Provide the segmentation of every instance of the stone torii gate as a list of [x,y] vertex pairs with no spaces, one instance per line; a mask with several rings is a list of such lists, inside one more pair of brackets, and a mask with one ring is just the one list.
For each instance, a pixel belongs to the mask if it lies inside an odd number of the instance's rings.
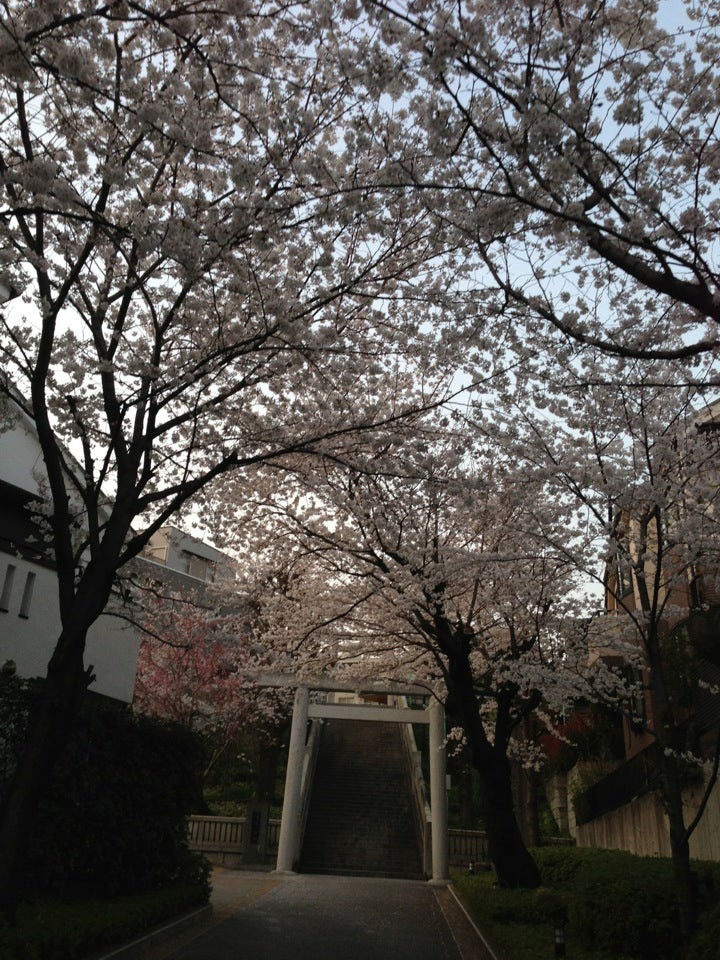
[[428,690],[414,685],[341,682],[325,678],[304,680],[281,676],[264,676],[261,681],[263,686],[296,687],[293,711],[276,872],[293,873],[301,840],[302,818],[302,782],[307,724],[310,719],[330,718],[429,724],[432,883],[443,885],[449,883],[446,759],[443,705],[433,696],[427,709],[382,707],[365,704],[310,704],[310,691],[365,693],[395,695],[428,695]]

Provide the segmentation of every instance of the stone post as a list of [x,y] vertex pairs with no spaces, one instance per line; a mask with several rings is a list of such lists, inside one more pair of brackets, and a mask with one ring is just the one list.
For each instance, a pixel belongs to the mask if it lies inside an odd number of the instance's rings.
[[446,885],[449,880],[449,861],[446,762],[444,707],[438,700],[432,699],[430,706],[429,744],[430,758],[430,781],[432,828],[432,883]]
[[294,703],[284,795],[276,872],[293,872],[299,855],[300,831],[301,826],[302,776],[308,716],[309,698],[309,691],[307,687],[299,686],[296,691]]

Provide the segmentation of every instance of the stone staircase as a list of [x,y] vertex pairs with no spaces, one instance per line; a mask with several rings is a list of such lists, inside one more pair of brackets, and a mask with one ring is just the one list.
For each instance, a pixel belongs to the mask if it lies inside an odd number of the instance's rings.
[[410,782],[397,724],[369,721],[333,720],[324,723],[300,863],[301,872],[393,877],[423,880],[420,852],[414,822]]

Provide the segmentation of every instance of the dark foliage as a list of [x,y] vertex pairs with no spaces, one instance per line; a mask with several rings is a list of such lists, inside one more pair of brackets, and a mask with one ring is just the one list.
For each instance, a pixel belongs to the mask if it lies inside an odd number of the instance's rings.
[[207,889],[200,883],[180,883],[147,893],[111,900],[90,899],[70,902],[35,900],[20,905],[15,924],[11,926],[0,923],[0,956],[5,960],[80,960],[99,950],[120,944],[136,937],[169,918],[203,905],[207,900]]
[[[23,874],[17,881],[24,892],[69,896],[86,893],[98,896],[114,896],[153,889],[178,880],[202,882],[203,866],[186,848],[186,819],[198,807],[201,790],[202,748],[195,736],[184,729],[152,718],[135,716],[128,706],[89,697],[87,706],[49,783],[41,804]],[[15,720],[11,736],[6,736],[2,745],[6,770],[21,747],[23,731],[22,715],[26,717],[32,701],[32,686],[16,679],[4,692],[13,694],[0,709],[11,712]]]
[[669,859],[640,857],[625,852],[583,848],[560,848],[546,847],[534,851],[544,884],[563,894],[567,906],[569,923],[580,943],[607,956],[628,957],[638,960],[671,960],[684,956],[708,958],[717,956],[719,912],[711,909],[720,894],[720,863],[693,863],[702,915],[699,937],[709,945],[714,932],[713,953],[694,952],[702,948],[696,939],[689,954],[684,954],[671,863]]
[[457,874],[452,881],[484,929],[501,947],[500,955],[531,958],[552,957],[553,929],[565,923],[569,957],[614,960],[717,960],[720,941],[720,863],[693,861],[694,880],[697,885],[700,914],[697,933],[690,944],[682,944],[677,922],[678,914],[672,880],[672,861],[666,858],[642,858],[621,851],[553,846],[532,850],[541,873],[543,886],[534,891],[508,890],[490,886],[490,880],[485,874]]

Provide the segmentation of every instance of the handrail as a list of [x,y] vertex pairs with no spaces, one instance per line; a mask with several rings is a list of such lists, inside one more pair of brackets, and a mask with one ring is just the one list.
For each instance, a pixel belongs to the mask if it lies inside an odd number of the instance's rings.
[[310,729],[306,743],[303,761],[301,788],[301,807],[300,828],[298,832],[298,847],[295,853],[295,860],[298,861],[300,856],[308,817],[319,748],[322,731],[323,721],[319,720],[310,720]]
[[[418,749],[413,729],[411,724],[402,724],[400,729],[404,755],[411,781],[415,824],[422,851],[422,864],[423,872],[426,877],[432,877],[432,825],[431,810],[427,795],[427,791],[422,770],[421,755]],[[407,707],[407,697],[398,697]]]

